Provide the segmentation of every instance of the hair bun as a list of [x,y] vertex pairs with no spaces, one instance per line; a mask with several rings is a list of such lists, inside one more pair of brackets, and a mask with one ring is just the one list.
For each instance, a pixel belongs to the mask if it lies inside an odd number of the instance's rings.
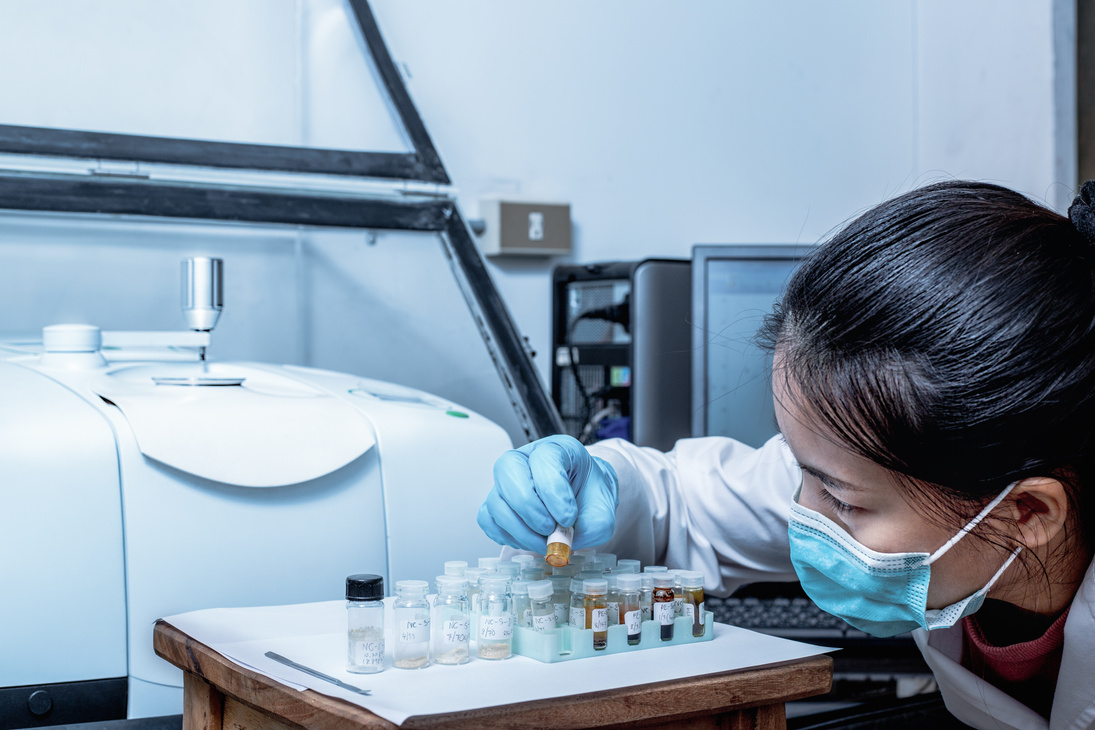
[[1074,226],[1088,244],[1095,245],[1095,208],[1093,208],[1093,200],[1095,200],[1095,180],[1089,180],[1082,185],[1079,195],[1073,201],[1068,210],[1068,216]]

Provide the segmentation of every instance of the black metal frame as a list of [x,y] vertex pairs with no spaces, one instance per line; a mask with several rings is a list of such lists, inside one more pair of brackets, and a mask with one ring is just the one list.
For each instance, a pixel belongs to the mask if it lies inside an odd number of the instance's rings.
[[[561,420],[536,371],[529,352],[493,282],[471,234],[454,201],[446,198],[404,201],[322,193],[288,193],[211,184],[169,184],[143,179],[23,172],[0,174],[0,209],[62,213],[145,216],[254,223],[419,231],[439,233],[458,283],[529,439],[562,432]],[[414,146],[413,154],[325,150],[229,143],[0,125],[0,152],[307,173],[323,173],[444,184],[451,182],[385,45],[367,0],[348,0],[385,87]]]

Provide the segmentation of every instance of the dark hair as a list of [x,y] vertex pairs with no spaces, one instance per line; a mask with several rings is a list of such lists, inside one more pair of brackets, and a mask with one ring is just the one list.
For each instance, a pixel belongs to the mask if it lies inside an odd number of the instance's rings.
[[850,450],[905,477],[902,482],[968,502],[973,512],[1012,481],[1034,476],[1052,476],[1065,482],[1083,538],[1095,544],[1092,502],[1083,492],[1095,477],[1095,246],[1066,218],[1014,192],[992,184],[952,181],[922,187],[876,206],[847,225],[803,261],[761,333],[761,342],[780,354],[777,376],[789,378],[799,403]]

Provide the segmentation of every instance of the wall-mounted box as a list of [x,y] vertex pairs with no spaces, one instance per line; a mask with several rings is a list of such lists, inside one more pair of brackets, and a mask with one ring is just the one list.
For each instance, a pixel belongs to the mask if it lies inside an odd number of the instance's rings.
[[571,253],[571,232],[570,205],[566,203],[543,203],[494,199],[485,199],[480,202],[480,214],[485,223],[485,231],[480,240],[483,253],[488,256],[508,255],[529,256],[565,255]]

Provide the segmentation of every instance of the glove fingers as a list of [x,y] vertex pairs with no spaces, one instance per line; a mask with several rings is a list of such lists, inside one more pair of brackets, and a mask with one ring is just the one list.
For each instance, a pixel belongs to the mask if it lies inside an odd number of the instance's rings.
[[491,494],[498,494],[508,507],[507,514],[498,514],[491,510],[492,516],[515,537],[520,538],[511,528],[512,518],[516,518],[521,522],[524,529],[539,533],[541,538],[546,537],[554,528],[555,522],[551,514],[538,495],[534,478],[529,465],[530,457],[519,451],[508,451],[497,460],[494,466],[495,487]]
[[591,458],[583,448],[577,453],[556,441],[542,444],[529,454],[528,465],[535,490],[546,509],[552,522],[548,529],[548,533],[555,528],[555,523],[565,526],[572,526],[578,516],[578,505],[574,493],[580,488],[589,472]]
[[514,542],[513,546],[525,550],[530,550],[543,554],[546,550],[546,537],[531,529],[523,520],[521,516],[508,504],[497,490],[492,490],[488,495],[483,506],[498,527],[510,536]]
[[618,502],[617,478],[614,470],[607,463],[591,458],[591,467],[589,477],[577,496],[578,516],[574,526],[574,549],[596,546],[608,541],[615,529],[615,514]]
[[480,508],[477,514],[477,522],[486,535],[496,543],[514,548],[519,550],[524,549],[515,541],[511,535],[500,527],[491,516],[485,502]]

